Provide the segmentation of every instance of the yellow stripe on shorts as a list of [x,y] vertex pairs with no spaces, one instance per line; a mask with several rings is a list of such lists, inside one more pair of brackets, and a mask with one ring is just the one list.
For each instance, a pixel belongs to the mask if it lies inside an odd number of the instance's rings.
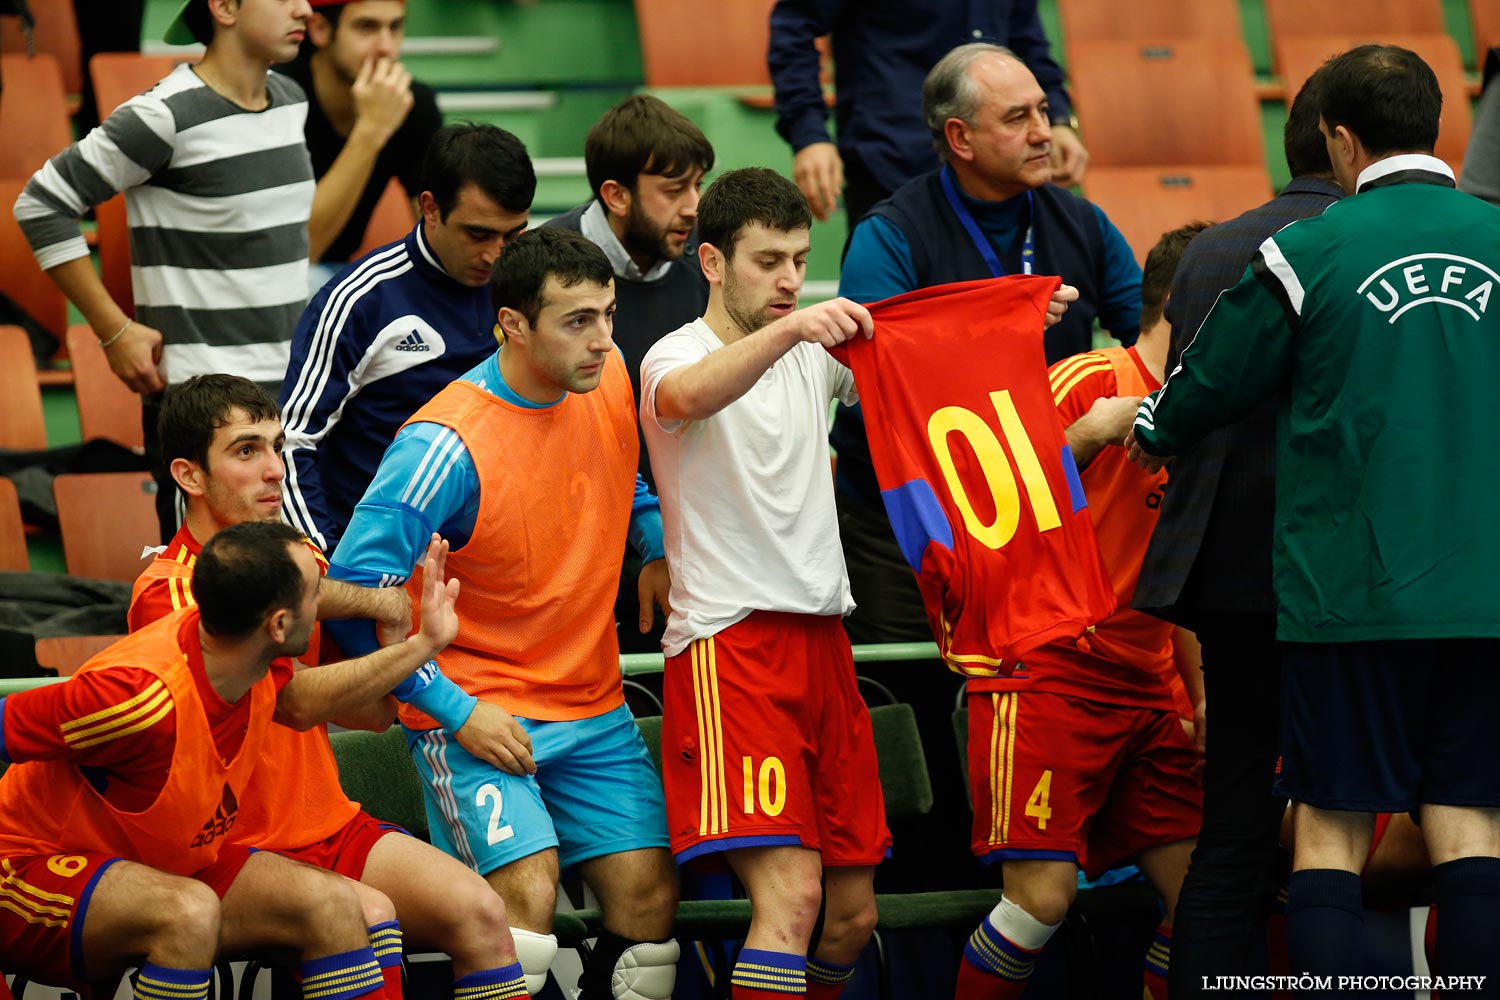
[[696,719],[698,723],[700,779],[700,836],[721,835],[729,828],[727,786],[723,757],[723,746],[714,639],[710,637],[692,642],[690,649],[690,659],[693,677]]
[[1018,691],[991,694],[993,714],[990,737],[989,767],[991,822],[989,842],[992,846],[1000,846],[1008,842],[1013,776],[1015,731]]

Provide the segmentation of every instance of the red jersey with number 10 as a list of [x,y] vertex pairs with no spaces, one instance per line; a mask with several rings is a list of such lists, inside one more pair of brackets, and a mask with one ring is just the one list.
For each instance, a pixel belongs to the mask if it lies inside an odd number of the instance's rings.
[[870,305],[876,332],[870,341],[860,337],[833,351],[854,369],[873,463],[896,540],[917,578],[930,624],[945,662],[955,671],[972,677],[1007,676],[1025,653],[1047,642],[1082,638],[1114,611],[1115,599],[1097,547],[1082,488],[1049,387],[1043,348],[1044,315],[1059,278],[1014,276],[926,288]]

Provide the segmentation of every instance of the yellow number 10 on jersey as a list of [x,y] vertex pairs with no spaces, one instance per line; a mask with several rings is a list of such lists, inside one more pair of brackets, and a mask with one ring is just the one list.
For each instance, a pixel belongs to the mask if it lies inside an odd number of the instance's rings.
[[[1020,498],[1016,475],[996,433],[977,413],[959,406],[947,406],[934,412],[928,422],[929,443],[942,471],[947,486],[970,535],[991,549],[1000,549],[1013,538],[1020,520]],[[1001,432],[1012,454],[1040,532],[1057,528],[1062,524],[1049,485],[1008,389],[990,393],[990,399],[995,408]],[[976,455],[997,511],[993,523],[985,524],[976,513],[958,475],[948,443],[949,434],[962,434]]]

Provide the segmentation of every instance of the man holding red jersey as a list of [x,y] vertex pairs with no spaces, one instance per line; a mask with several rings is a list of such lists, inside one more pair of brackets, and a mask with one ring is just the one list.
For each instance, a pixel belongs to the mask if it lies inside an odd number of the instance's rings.
[[[875,924],[874,870],[890,847],[868,712],[860,698],[842,617],[853,608],[839,543],[825,445],[831,399],[854,400],[853,374],[823,349],[872,330],[867,310],[843,298],[795,311],[805,269],[811,220],[806,200],[791,182],[766,169],[727,172],[704,193],[699,208],[700,262],[711,287],[706,315],[657,341],[642,363],[641,420],[660,494],[671,586],[662,745],[683,749],[663,757],[669,831],[678,864],[719,852],[750,893],[753,921],[732,976],[734,1000],[808,995],[831,999],[839,994]],[[826,903],[821,937],[811,942],[821,900]],[[725,791],[738,786],[743,768],[744,800]]]
[[1025,655],[1011,676],[968,682],[970,779],[975,816],[971,849],[984,861],[1001,863],[1006,894],[971,937],[961,966],[956,996],[965,1000],[1007,1000],[1024,992],[1038,954],[1062,921],[1076,893],[1078,868],[1092,878],[1114,865],[1133,858],[1162,897],[1165,915],[1145,959],[1145,996],[1165,1000],[1174,910],[1201,818],[1201,791],[1193,774],[1196,755],[1181,719],[1202,701],[1198,664],[1184,661],[1180,680],[1172,625],[1130,609],[1129,603],[1160,504],[1166,473],[1147,473],[1130,463],[1119,444],[1143,395],[1161,386],[1170,332],[1161,313],[1180,254],[1203,223],[1168,232],[1148,256],[1143,283],[1142,333],[1136,345],[1079,354],[1049,368],[1052,392],[1076,461],[1103,562],[1109,571],[1119,608],[1081,643],[1053,642]]

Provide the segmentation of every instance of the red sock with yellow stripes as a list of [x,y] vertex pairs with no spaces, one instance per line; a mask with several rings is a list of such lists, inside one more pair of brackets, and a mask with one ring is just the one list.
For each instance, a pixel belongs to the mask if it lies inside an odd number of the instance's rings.
[[1168,973],[1172,935],[1172,926],[1164,922],[1157,928],[1154,939],[1147,953],[1144,970],[1144,1000],[1168,1000]]

